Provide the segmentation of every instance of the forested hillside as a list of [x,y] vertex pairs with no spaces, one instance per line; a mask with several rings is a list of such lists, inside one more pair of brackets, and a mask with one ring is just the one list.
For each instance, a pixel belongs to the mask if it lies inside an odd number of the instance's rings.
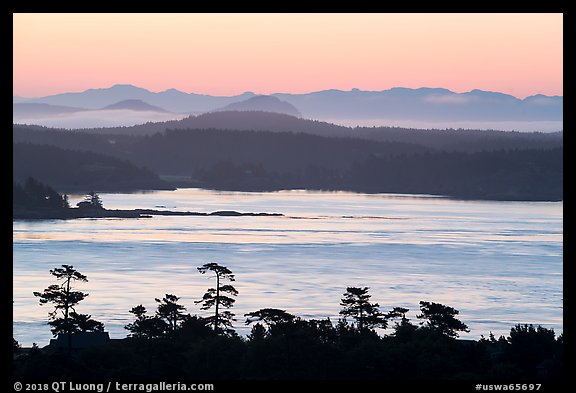
[[158,178],[156,174],[145,168],[140,168],[127,161],[88,151],[80,151],[64,149],[54,146],[23,143],[13,143],[13,181],[21,181],[29,177],[33,177],[44,183],[49,184],[59,191],[74,192],[72,191],[85,192],[90,190],[109,191],[130,191],[150,189],[171,189],[170,185]]
[[394,127],[346,127],[322,121],[302,119],[284,114],[253,111],[225,111],[192,116],[179,120],[150,123],[135,126],[86,129],[80,131],[91,134],[138,135],[151,135],[171,129],[212,129],[246,131],[261,131],[303,133],[327,137],[349,137],[374,141],[410,143],[426,147],[451,151],[475,151],[505,149],[555,148],[563,145],[563,133],[514,132],[490,130],[458,129],[418,129]]
[[[563,154],[561,134],[518,133],[490,131],[428,130],[410,130],[388,129],[388,140],[380,141],[348,137],[326,137],[303,132],[242,131],[217,129],[170,129],[150,135],[126,135],[82,132],[73,130],[57,130],[40,127],[15,125],[12,132],[15,145],[15,176],[34,176],[53,185],[98,185],[97,190],[110,189],[120,190],[169,187],[154,174],[170,179],[173,186],[199,187],[229,190],[258,191],[300,188],[370,192],[435,194],[462,198],[508,200],[563,200]],[[22,144],[46,145],[34,153],[32,145]],[[88,151],[99,154],[98,158],[78,151]],[[53,148],[71,149],[63,155]],[[318,127],[329,127],[328,123],[316,122]],[[51,159],[43,158],[48,152],[57,158]],[[67,156],[75,156],[68,163],[63,162]],[[150,170],[134,168],[126,160],[137,167],[145,167]]]

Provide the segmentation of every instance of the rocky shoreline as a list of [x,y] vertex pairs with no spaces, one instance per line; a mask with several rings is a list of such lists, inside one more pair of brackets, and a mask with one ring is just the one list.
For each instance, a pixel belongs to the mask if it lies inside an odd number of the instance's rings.
[[19,220],[24,219],[28,220],[43,219],[65,219],[88,218],[149,218],[153,216],[214,216],[231,217],[258,216],[269,217],[284,216],[280,213],[257,213],[249,212],[245,213],[234,211],[218,211],[209,213],[195,212],[166,211],[162,210],[146,209],[121,210],[103,209],[81,209],[77,208],[59,209],[21,209],[13,208],[13,220]]

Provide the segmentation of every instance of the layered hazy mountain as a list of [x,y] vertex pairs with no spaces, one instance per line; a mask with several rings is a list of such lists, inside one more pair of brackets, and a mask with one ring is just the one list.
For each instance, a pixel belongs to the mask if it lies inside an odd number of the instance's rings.
[[141,111],[164,112],[169,112],[164,109],[157,106],[151,105],[141,100],[137,99],[127,99],[105,107],[104,106],[103,110],[128,110]]
[[384,125],[420,128],[473,128],[530,131],[558,131],[563,129],[563,97],[538,95],[528,97],[522,100],[507,94],[477,90],[464,93],[456,93],[446,89],[436,88],[422,88],[416,89],[394,88],[389,90],[379,91],[363,91],[356,89],[349,91],[329,90],[305,94],[276,94],[277,97],[298,107],[304,116],[346,125],[380,126]]
[[154,122],[163,122],[182,119],[188,115],[170,112],[161,107],[149,104],[139,99],[128,99],[119,101],[100,108],[93,109],[86,107],[76,107],[54,104],[32,102],[28,101],[23,103],[21,99],[13,103],[13,122],[20,124],[30,124],[71,129],[83,129],[95,127],[123,127]]
[[32,102],[59,105],[81,107],[88,109],[99,109],[126,100],[139,100],[175,113],[183,113],[187,114],[204,112],[216,109],[234,102],[243,101],[256,95],[249,92],[236,96],[227,97],[185,93],[174,89],[170,89],[160,92],[152,92],[146,89],[127,84],[118,84],[108,88],[90,89],[83,92],[77,92],[65,93],[33,99],[26,102]]
[[343,90],[327,90],[302,94],[277,93],[267,96],[257,95],[251,92],[233,96],[214,96],[182,92],[172,88],[158,93],[130,85],[115,85],[110,88],[87,90],[83,92],[66,93],[31,99],[13,97],[13,122],[68,128],[82,128],[116,126],[126,126],[154,121],[176,120],[186,116],[215,111],[262,111],[282,113],[309,119],[320,120],[348,126],[396,126],[414,128],[454,128],[493,129],[527,131],[559,131],[563,129],[563,97],[538,95],[520,99],[507,94],[477,90],[459,94],[443,88],[395,88],[381,91]]
[[300,117],[301,115],[297,108],[293,105],[285,101],[283,101],[274,96],[259,95],[250,98],[246,100],[229,104],[222,108],[216,109],[215,112],[224,111],[249,111],[270,112],[291,115],[291,116]]

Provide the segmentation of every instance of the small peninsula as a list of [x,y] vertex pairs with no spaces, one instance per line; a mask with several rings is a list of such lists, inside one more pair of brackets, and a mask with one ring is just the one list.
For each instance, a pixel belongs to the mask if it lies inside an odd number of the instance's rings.
[[104,208],[99,195],[93,191],[89,192],[83,201],[79,202],[76,207],[70,207],[67,195],[61,195],[50,187],[32,178],[28,178],[23,185],[13,182],[13,219],[65,219],[88,218],[148,218],[159,215],[168,216],[218,216],[227,217],[262,216],[266,217],[283,216],[279,213],[263,213],[241,212],[226,210],[207,213],[203,212],[176,211],[148,209],[139,209],[125,210]]

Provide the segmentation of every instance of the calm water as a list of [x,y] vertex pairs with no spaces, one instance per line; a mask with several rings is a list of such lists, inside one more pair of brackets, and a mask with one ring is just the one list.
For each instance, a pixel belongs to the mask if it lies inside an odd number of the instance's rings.
[[210,278],[197,272],[197,266],[214,261],[229,267],[236,275],[235,287],[240,291],[234,310],[238,319],[235,326],[240,334],[247,334],[242,314],[266,307],[280,308],[306,318],[338,318],[339,302],[347,286],[369,286],[372,297],[385,312],[396,306],[409,307],[408,317],[415,320],[420,300],[439,302],[460,310],[460,317],[472,330],[461,337],[477,338],[482,334],[507,334],[515,323],[535,323],[562,332],[562,309],[563,203],[494,202],[460,201],[432,197],[291,191],[271,193],[236,193],[189,189],[141,194],[100,194],[106,208],[148,208],[208,212],[219,210],[284,213],[286,217],[157,217],[142,219],[88,219],[13,222],[14,337],[24,345],[46,345],[51,337],[46,321],[50,306],[40,306],[32,291],[41,291],[53,282],[47,271],[62,264],[71,264],[90,279],[77,288],[91,294],[77,309],[103,322],[114,339],[126,336],[123,326],[133,319],[128,309],[139,304],[145,305],[151,313],[155,308],[154,298],[176,293],[191,314],[206,315],[195,303],[213,283]]

